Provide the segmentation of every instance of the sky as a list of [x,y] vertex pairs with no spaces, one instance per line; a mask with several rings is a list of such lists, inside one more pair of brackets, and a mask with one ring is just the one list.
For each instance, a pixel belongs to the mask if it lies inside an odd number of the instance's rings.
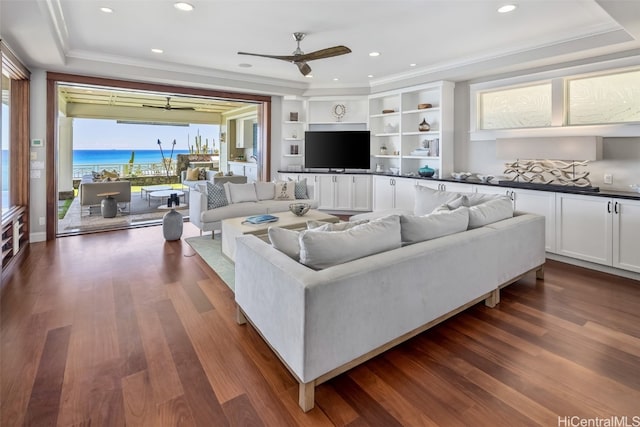
[[212,125],[192,124],[187,127],[176,126],[130,124],[119,124],[114,120],[73,118],[73,146],[74,150],[98,149],[157,150],[157,140],[160,139],[163,147],[171,147],[172,140],[176,140],[175,150],[188,150],[190,145],[195,145],[195,136],[199,133],[202,138],[202,145],[207,138],[211,149],[212,140],[215,140],[215,148],[219,148],[219,125]]

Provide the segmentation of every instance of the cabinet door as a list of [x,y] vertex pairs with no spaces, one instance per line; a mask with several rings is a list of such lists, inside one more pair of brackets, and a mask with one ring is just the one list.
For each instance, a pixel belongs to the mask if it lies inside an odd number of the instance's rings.
[[229,171],[233,173],[233,175],[245,175],[244,166],[242,165],[231,163],[229,165]]
[[612,265],[612,201],[608,198],[570,194],[556,193],[556,245],[557,253],[563,255],[596,263],[608,265]]
[[334,183],[334,191],[333,208],[339,210],[350,210],[352,206],[352,177],[348,175],[334,175],[333,179]]
[[463,183],[447,182],[443,182],[444,186],[444,191],[451,192],[459,192],[470,193],[475,191],[473,184]]
[[244,170],[245,168],[245,174],[247,177],[247,182],[254,182],[258,180],[257,173],[257,166],[253,165],[245,165]]
[[555,240],[555,192],[550,192],[518,189],[513,191],[514,196],[515,208],[519,211],[527,212],[537,214],[545,217],[545,247],[546,251],[555,253],[556,249]]
[[640,201],[621,199],[613,199],[613,266],[619,268],[636,272],[640,272]]
[[355,211],[367,211],[371,210],[371,191],[372,193],[371,178],[369,175],[352,175],[352,204],[351,209]]
[[395,186],[395,208],[408,210],[412,212],[414,211],[415,201],[415,190],[416,180],[408,178],[394,178]]
[[318,209],[334,209],[334,175],[324,174],[322,175],[316,175],[316,185],[315,192],[318,202]]
[[395,194],[394,193],[393,178],[381,176],[373,176],[373,211],[392,209],[394,205]]

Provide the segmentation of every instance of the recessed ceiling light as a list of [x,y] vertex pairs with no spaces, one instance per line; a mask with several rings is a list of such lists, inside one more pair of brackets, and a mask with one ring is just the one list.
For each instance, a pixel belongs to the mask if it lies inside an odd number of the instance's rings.
[[337,78],[333,78],[333,81],[336,81],[340,80],[336,77]]
[[409,64],[410,67],[414,67],[418,64],[414,63]]
[[194,8],[194,6],[188,3],[184,2],[176,2],[178,3],[174,3],[174,7],[179,10],[184,11],[192,11]]
[[105,13],[112,13],[113,11],[114,10],[108,7],[101,7],[100,10],[101,11]]
[[160,54],[163,53],[163,49],[153,48],[150,50],[154,53]]
[[370,74],[366,77],[371,78],[375,77],[371,74]]
[[246,63],[242,63],[238,64],[238,66],[244,68],[248,68],[252,67],[252,64]]
[[371,52],[370,51],[369,56],[374,57],[380,56],[380,53],[378,52],[373,51],[375,52]]
[[506,4],[497,9],[498,12],[501,13],[506,13],[514,11],[517,7],[516,5],[512,4]]
[[313,75],[312,74],[308,74],[304,77],[309,78],[313,78]]

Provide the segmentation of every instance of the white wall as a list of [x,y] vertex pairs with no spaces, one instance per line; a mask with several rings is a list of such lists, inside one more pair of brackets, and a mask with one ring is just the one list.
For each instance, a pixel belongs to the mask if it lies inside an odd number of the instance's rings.
[[[32,169],[30,181],[30,203],[29,207],[30,215],[30,241],[35,242],[46,241],[46,145],[52,142],[46,140],[46,72],[38,69],[32,69],[30,85],[30,139],[40,139],[44,142],[44,146],[37,148],[31,147],[31,152],[35,152],[37,157],[37,161],[45,163],[45,168],[37,171]],[[40,176],[37,178],[33,176],[39,172]]]

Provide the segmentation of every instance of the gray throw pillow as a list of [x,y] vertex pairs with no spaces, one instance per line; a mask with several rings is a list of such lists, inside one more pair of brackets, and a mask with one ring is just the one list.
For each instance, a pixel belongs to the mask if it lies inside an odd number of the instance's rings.
[[224,206],[228,206],[228,200],[227,200],[224,187],[218,184],[214,184],[208,181],[207,184],[207,209],[213,209]]
[[[307,178],[304,178],[299,181],[295,181],[295,188],[294,192],[296,200],[297,199],[308,199],[307,184]],[[288,181],[293,181],[290,177]]]
[[505,219],[513,217],[513,203],[509,197],[501,196],[500,198],[488,201],[468,208],[469,210],[469,223],[468,228],[472,229],[480,227]]

